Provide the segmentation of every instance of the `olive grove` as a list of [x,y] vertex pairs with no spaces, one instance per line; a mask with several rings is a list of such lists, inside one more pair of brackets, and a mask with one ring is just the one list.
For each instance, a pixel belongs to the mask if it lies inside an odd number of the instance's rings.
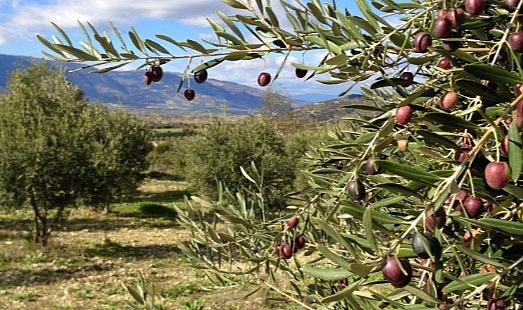
[[[523,2],[494,0],[354,1],[360,12],[349,12],[342,1],[279,1],[283,14],[276,14],[269,0],[223,0],[237,12],[229,16],[218,11],[218,18],[210,23],[217,41],[176,40],[163,33],[145,40],[132,28],[126,40],[115,26],[112,34],[100,34],[93,25],[82,25],[87,41],[74,45],[63,30],[56,26],[59,36],[52,42],[39,35],[47,56],[58,60],[83,62],[101,73],[135,62],[150,69],[146,74],[146,83],[161,81],[161,65],[170,61],[201,58],[205,61],[189,70],[211,74],[214,67],[226,62],[263,58],[275,54],[324,52],[320,63],[283,63],[280,71],[293,65],[298,79],[305,76],[323,84],[346,84],[348,92],[357,84],[372,104],[348,107],[373,112],[345,119],[351,129],[332,132],[337,141],[308,152],[306,174],[309,187],[289,201],[293,215],[279,216],[271,215],[257,192],[236,195],[234,189],[222,190],[217,201],[187,200],[188,209],[180,212],[180,221],[193,232],[191,239],[179,247],[207,269],[210,280],[219,285],[230,283],[232,275],[265,275],[251,281],[272,289],[304,308],[363,309],[397,308],[402,309],[519,309],[523,303],[522,286],[523,239],[522,140],[523,97],[522,92]],[[259,187],[262,179],[255,169],[237,171]],[[259,86],[268,86],[280,73],[260,72]],[[286,273],[291,286],[280,286],[282,271]]]

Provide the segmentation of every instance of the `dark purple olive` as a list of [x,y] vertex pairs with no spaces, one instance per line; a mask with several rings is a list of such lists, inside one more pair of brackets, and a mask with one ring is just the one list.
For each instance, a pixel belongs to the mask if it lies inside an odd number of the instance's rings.
[[484,11],[485,7],[485,0],[465,0],[465,8],[466,12],[472,16],[477,16],[481,14]]
[[368,158],[366,162],[366,167],[367,171],[370,175],[374,175],[378,174],[382,172],[382,169],[378,168],[373,158]]
[[289,229],[293,229],[297,227],[299,223],[299,218],[295,217],[293,217],[287,220],[287,225]]
[[450,69],[452,66],[452,62],[447,58],[442,58],[438,61],[437,66],[440,68],[446,70]]
[[292,257],[293,253],[292,247],[288,244],[282,244],[281,247],[281,257],[282,257],[286,259],[290,259]]
[[455,28],[461,25],[465,20],[465,14],[463,10],[464,9],[458,8],[456,9],[450,10],[447,16],[446,17],[451,23],[452,27]]
[[184,98],[185,96],[186,100],[191,101],[194,99],[196,94],[194,90],[190,88],[189,88],[184,91]]
[[305,236],[301,235],[294,239],[294,243],[295,249],[299,250],[300,249],[304,248],[306,244],[306,240]]
[[423,259],[428,259],[432,257],[435,260],[439,260],[441,255],[442,249],[441,245],[438,239],[434,237],[431,233],[427,232],[421,233],[419,232],[414,235],[412,242],[412,247],[417,256]]
[[510,168],[506,162],[489,162],[485,168],[485,180],[488,186],[489,186],[493,189],[499,190],[505,187],[509,183],[510,179]]
[[396,123],[401,124],[399,125],[404,125],[410,122],[413,113],[412,109],[409,105],[405,105],[396,109],[395,117]]
[[157,65],[153,65],[150,70],[152,82],[158,82],[162,79],[163,75],[163,70],[161,66]]
[[428,33],[424,32],[421,32],[416,34],[413,40],[412,44],[416,52],[423,53],[424,53],[428,52],[428,48],[432,45],[432,38]]
[[518,31],[520,32],[515,32],[510,34],[508,40],[509,45],[512,49],[513,50],[517,52],[523,52],[523,31]]
[[272,78],[270,74],[266,72],[263,72],[259,74],[258,79],[258,84],[263,87],[264,87],[270,84]]
[[499,298],[489,298],[487,302],[487,305],[486,310],[502,310],[506,309],[505,301],[503,299]]
[[308,71],[304,69],[297,68],[296,67],[295,72],[296,77],[300,78],[304,78],[307,75]]
[[357,180],[358,181],[352,181],[348,182],[347,187],[347,193],[350,198],[354,200],[362,200],[365,196],[366,193],[364,185],[361,181]]
[[456,92],[452,91],[447,91],[441,96],[440,101],[440,105],[441,109],[447,111],[451,110],[458,104],[459,100],[458,94]]
[[195,81],[200,84],[205,82],[206,81],[208,77],[208,73],[207,70],[204,69],[196,72],[195,71],[194,77]]
[[404,72],[400,75],[400,78],[408,81],[413,81],[414,77],[413,73],[408,71]]
[[425,218],[425,226],[427,230],[432,231],[436,228],[442,228],[445,226],[446,220],[446,213],[444,208],[440,207],[437,211],[431,214],[427,214]]
[[152,82],[152,78],[151,73],[150,71],[146,71],[143,78],[146,85],[149,86]]
[[410,263],[407,259],[400,259],[394,256],[392,256],[382,261],[382,273],[389,283],[391,283],[394,287],[399,288],[406,287],[404,286],[408,285],[412,277],[412,267]]
[[468,216],[472,218],[476,218],[479,217],[484,210],[484,203],[481,198],[476,197],[472,196],[468,196],[463,202],[463,206]]
[[452,28],[452,24],[449,19],[445,18],[439,18],[435,21],[434,30],[434,34],[439,38],[446,38],[450,36]]
[[502,155],[507,156],[508,156],[509,152],[509,136],[505,134],[501,142],[500,143],[500,151]]

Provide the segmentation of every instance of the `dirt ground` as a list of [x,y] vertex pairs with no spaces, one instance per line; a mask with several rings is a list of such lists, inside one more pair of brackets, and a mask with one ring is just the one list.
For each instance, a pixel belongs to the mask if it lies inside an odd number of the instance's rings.
[[[296,309],[288,306],[281,307],[267,301],[267,291],[261,290],[245,299],[245,295],[255,288],[247,284],[225,289],[207,289],[203,272],[192,267],[190,261],[182,255],[176,246],[176,239],[184,240],[185,234],[171,218],[138,217],[113,213],[106,215],[83,208],[73,211],[63,226],[52,234],[49,245],[45,248],[32,244],[28,239],[28,231],[31,224],[28,211],[0,214],[0,309],[127,309],[123,301],[133,301],[122,284],[134,286],[142,274],[150,286],[154,283],[156,303],[166,309],[254,309]],[[147,189],[150,193],[166,191],[170,187],[163,185],[157,188],[151,187]]]

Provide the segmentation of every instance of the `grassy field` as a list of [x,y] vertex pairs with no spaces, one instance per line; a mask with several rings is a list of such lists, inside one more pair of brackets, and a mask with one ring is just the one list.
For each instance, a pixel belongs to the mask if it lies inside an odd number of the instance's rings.
[[148,179],[140,189],[140,194],[129,201],[113,206],[111,214],[104,214],[85,208],[73,209],[67,221],[53,233],[49,245],[45,248],[35,245],[28,240],[31,223],[31,214],[28,210],[14,211],[1,211],[0,216],[0,309],[127,309],[123,301],[133,301],[122,284],[134,286],[142,273],[151,289],[153,284],[156,303],[166,309],[183,309],[187,310],[208,309],[297,309],[291,305],[271,300],[274,295],[263,289],[245,299],[245,296],[255,288],[248,284],[219,289],[207,287],[203,271],[193,268],[193,263],[182,255],[175,244],[178,240],[183,241],[188,233],[176,225],[176,212],[172,209],[173,203],[183,203],[183,197],[188,194],[182,182],[168,180]]

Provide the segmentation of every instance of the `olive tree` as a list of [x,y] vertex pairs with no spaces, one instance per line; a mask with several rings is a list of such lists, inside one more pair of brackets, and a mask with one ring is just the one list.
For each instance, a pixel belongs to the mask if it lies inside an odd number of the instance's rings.
[[45,245],[53,227],[65,215],[66,207],[75,204],[77,190],[76,186],[81,180],[81,175],[78,171],[85,161],[85,155],[82,151],[81,143],[74,134],[78,127],[78,117],[85,106],[81,92],[77,87],[69,83],[62,73],[50,70],[42,63],[12,73],[5,91],[0,97],[0,196],[4,205],[19,207],[28,203],[34,211],[35,241]]
[[61,220],[65,218],[70,207],[74,207],[80,198],[90,203],[103,201],[104,206],[126,190],[135,189],[140,183],[140,172],[146,169],[146,156],[150,147],[148,128],[122,112],[108,111],[105,107],[85,103],[80,89],[68,81],[62,71],[53,70],[44,62],[14,71],[10,76],[6,91],[0,95],[0,197],[3,206],[20,208],[29,205],[34,213],[34,241],[46,245],[51,232]]
[[83,140],[88,160],[82,180],[83,187],[82,196],[83,200],[90,205],[103,207],[106,212],[110,211],[110,204],[117,200],[134,193],[143,180],[144,176],[143,172],[148,168],[147,156],[152,149],[151,138],[151,130],[141,121],[121,109],[115,110],[110,110],[103,104],[92,104],[83,111],[79,121],[81,125],[77,133],[81,142]]
[[[273,122],[264,118],[252,116],[238,122],[232,123],[215,120],[201,130],[194,136],[185,141],[188,145],[185,151],[185,178],[193,189],[199,194],[209,196],[216,199],[218,195],[217,182],[221,182],[225,187],[241,192],[255,191],[256,187],[261,185],[261,196],[270,209],[281,209],[285,204],[284,194],[290,191],[295,177],[295,163],[286,151],[283,138]],[[242,168],[246,173],[254,169],[261,175],[260,184],[255,185],[242,174]]]
[[[232,15],[218,14],[220,21],[209,22],[217,37],[216,42],[177,41],[163,33],[152,39],[142,39],[134,29],[129,32],[128,45],[115,27],[115,39],[94,33],[86,49],[73,45],[62,30],[62,43],[51,43],[40,35],[39,40],[50,49],[46,55],[63,60],[105,64],[98,73],[136,61],[155,67],[150,76],[166,61],[205,57],[205,62],[193,68],[194,73],[210,69],[225,62],[267,57],[274,53],[285,54],[323,52],[320,63],[282,63],[297,68],[297,76],[314,75],[321,84],[347,84],[347,91],[359,84],[363,93],[373,104],[352,104],[349,108],[373,111],[349,119],[355,129],[331,132],[338,142],[308,152],[308,188],[296,198],[292,217],[273,218],[248,211],[250,203],[264,204],[255,193],[247,197],[230,193],[229,203],[193,200],[180,220],[193,231],[190,243],[180,247],[212,272],[212,280],[223,284],[229,280],[223,274],[243,274],[263,271],[270,276],[258,280],[304,308],[369,309],[387,308],[414,309],[486,308],[491,309],[520,308],[523,303],[521,287],[523,235],[522,212],[522,142],[521,133],[523,109],[521,53],[523,49],[521,1],[450,0],[430,1],[355,0],[360,12],[349,11],[335,1],[280,1],[283,14],[277,15],[268,0],[223,0],[237,11]],[[199,220],[209,211],[226,225],[225,231]],[[277,270],[287,271],[293,291],[279,287]],[[270,84],[270,78],[265,71],[259,80],[261,86]],[[118,39],[124,48],[120,50],[114,46]]]

